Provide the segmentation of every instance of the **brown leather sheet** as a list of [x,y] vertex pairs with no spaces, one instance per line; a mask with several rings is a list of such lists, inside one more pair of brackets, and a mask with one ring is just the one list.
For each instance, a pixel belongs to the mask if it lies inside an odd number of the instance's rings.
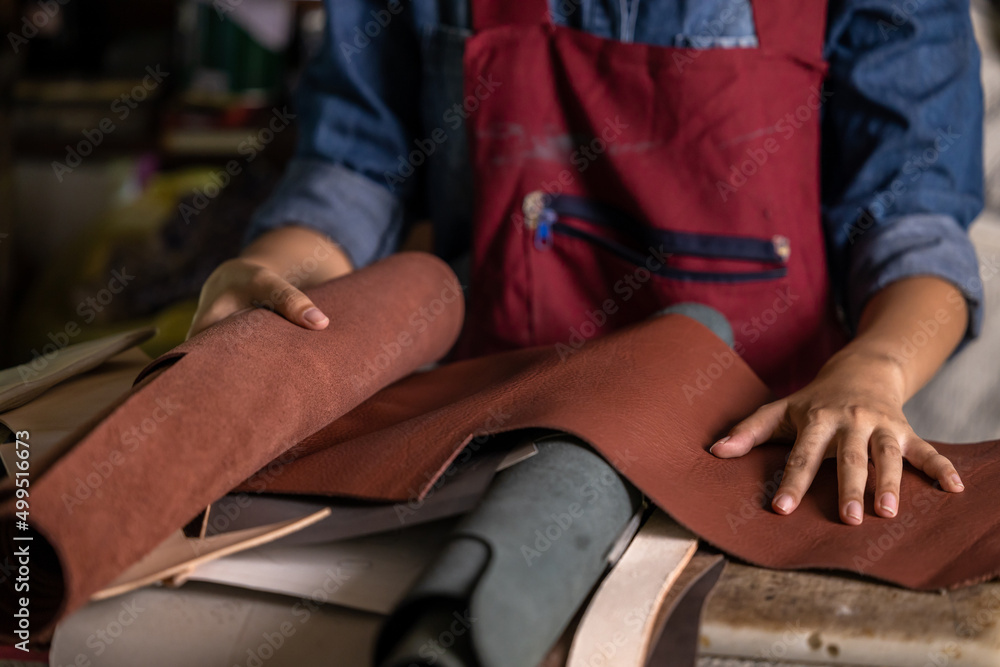
[[[787,518],[772,513],[768,500],[788,446],[764,445],[742,459],[718,460],[706,450],[727,429],[770,397],[765,387],[730,349],[702,325],[684,316],[670,314],[584,344],[571,353],[542,347],[452,364],[396,382],[362,404],[365,397],[441,355],[455,340],[463,314],[453,277],[442,263],[427,256],[402,254],[309,293],[333,320],[327,332],[305,331],[264,310],[247,313],[215,326],[159,361],[178,360],[133,395],[31,486],[31,523],[55,548],[64,589],[32,590],[33,632],[40,633],[54,618],[73,609],[212,501],[273,460],[248,486],[255,490],[315,493],[387,501],[423,498],[466,443],[477,447],[486,434],[534,426],[570,432],[589,442],[653,501],[689,529],[729,553],[756,564],[778,568],[829,568],[849,570],[917,589],[959,586],[1000,573],[1000,516],[992,510],[1000,480],[1000,442],[941,447],[955,463],[967,486],[964,494],[952,495],[936,490],[926,478],[907,467],[902,484],[900,517],[889,521],[869,514],[859,528],[839,523],[836,506],[836,471],[830,461],[798,510]],[[125,445],[136,427],[146,436],[79,505],[64,499]],[[0,509],[0,557],[12,551],[13,502],[10,498]],[[12,595],[3,591],[0,613],[8,619]]]
[[401,500],[422,496],[465,443],[481,441],[484,433],[539,426],[570,432],[589,442],[652,500],[691,531],[733,555],[759,565],[776,568],[828,568],[852,571],[915,589],[950,588],[991,578],[1000,572],[1000,513],[993,511],[1000,482],[1000,441],[963,445],[939,445],[941,452],[952,459],[966,484],[963,494],[945,494],[922,474],[907,466],[902,479],[900,513],[894,520],[876,516],[871,505],[874,475],[870,474],[865,521],[861,526],[848,526],[838,521],[835,461],[827,461],[798,510],[788,517],[775,514],[769,507],[788,452],[788,445],[764,445],[739,459],[717,460],[706,447],[769,398],[767,389],[732,351],[698,322],[679,315],[668,315],[587,343],[569,356],[552,348],[536,348],[451,364],[398,382],[304,442],[298,459],[250,486],[288,493],[336,493],[364,499]]
[[[349,411],[381,388],[444,355],[457,337],[464,316],[461,289],[447,265],[430,255],[404,254],[310,292],[312,297],[337,324],[321,332],[305,330],[266,310],[250,311],[217,325],[157,361],[174,364],[140,387],[47,470],[32,468],[30,481],[31,569],[30,607],[32,638],[42,638],[57,618],[83,605],[92,593],[102,588],[204,508],[302,439]],[[12,540],[12,535],[29,535],[17,529],[12,485],[9,480],[0,491],[0,561],[25,543]],[[3,637],[12,638],[10,625],[17,595],[13,590],[14,577],[8,577],[0,590]],[[46,543],[55,551],[46,555]]]

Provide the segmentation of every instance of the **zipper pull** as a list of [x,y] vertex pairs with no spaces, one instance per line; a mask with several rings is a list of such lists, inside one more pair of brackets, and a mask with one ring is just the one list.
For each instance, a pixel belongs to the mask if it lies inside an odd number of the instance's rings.
[[538,222],[534,236],[534,245],[537,250],[544,251],[551,248],[553,240],[550,223],[543,219]]
[[524,216],[525,225],[528,229],[535,230],[538,225],[540,217],[545,210],[548,204],[548,197],[544,191],[540,190],[536,190],[531,192],[524,197],[522,204],[522,212]]
[[553,240],[551,225],[557,218],[556,213],[547,207],[551,199],[548,194],[541,190],[536,190],[525,196],[522,203],[522,210],[526,227],[534,232],[533,237],[535,249],[543,251],[551,248]]
[[787,263],[791,252],[790,241],[786,236],[780,235],[776,235],[772,237],[772,243],[775,253],[782,263]]

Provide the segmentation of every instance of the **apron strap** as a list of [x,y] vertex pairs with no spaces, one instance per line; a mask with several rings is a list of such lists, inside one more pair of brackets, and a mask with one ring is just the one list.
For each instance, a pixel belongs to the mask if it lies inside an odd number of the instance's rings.
[[822,62],[825,35],[827,8],[826,0],[753,0],[752,4],[758,39],[761,47],[795,56],[807,62]]
[[485,29],[509,25],[537,25],[551,22],[547,0],[472,0],[471,5],[473,31],[478,32]]

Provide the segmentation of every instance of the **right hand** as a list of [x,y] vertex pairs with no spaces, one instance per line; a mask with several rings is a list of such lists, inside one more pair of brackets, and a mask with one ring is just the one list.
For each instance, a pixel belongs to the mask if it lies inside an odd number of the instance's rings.
[[246,258],[235,258],[225,262],[215,269],[206,281],[200,294],[198,307],[187,336],[189,338],[219,321],[239,311],[260,306],[268,307],[292,322],[308,329],[321,330],[328,326],[329,319],[304,293],[273,271]]
[[[322,330],[328,326],[330,320],[301,290],[344,275],[352,271],[351,261],[343,250],[318,231],[300,226],[291,225],[265,233],[244,250],[241,256],[222,263],[209,277],[202,288],[196,313],[188,333],[188,338],[239,311],[262,306],[273,310],[290,321],[307,329]],[[295,276],[297,284],[290,283],[289,276]]]

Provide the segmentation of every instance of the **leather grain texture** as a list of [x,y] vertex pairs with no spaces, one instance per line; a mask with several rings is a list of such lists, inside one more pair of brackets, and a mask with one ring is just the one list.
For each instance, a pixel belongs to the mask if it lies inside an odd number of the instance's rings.
[[298,458],[269,477],[266,488],[278,492],[333,493],[372,500],[402,500],[426,495],[436,476],[465,444],[486,434],[534,426],[569,432],[590,443],[648,497],[685,527],[728,553],[761,566],[786,569],[826,568],[850,571],[916,589],[949,588],[984,580],[1000,574],[1000,517],[988,511],[1000,479],[1000,441],[961,445],[939,444],[939,451],[953,460],[967,487],[962,494],[947,494],[910,466],[904,467],[899,515],[893,520],[875,516],[872,505],[874,473],[870,475],[865,520],[861,526],[848,526],[838,521],[836,463],[827,460],[799,508],[790,516],[779,516],[769,508],[790,448],[783,444],[764,444],[740,459],[719,460],[706,449],[738,421],[771,398],[769,392],[749,367],[707,328],[687,317],[671,313],[585,343],[580,349],[531,348],[455,363],[410,377],[386,389],[303,443]]
[[[50,468],[31,479],[32,574],[31,589],[32,637],[42,637],[59,617],[77,608],[199,512],[270,461],[279,460],[297,442],[344,414],[381,388],[444,355],[456,340],[464,314],[460,290],[448,265],[429,254],[401,254],[309,292],[311,297],[335,322],[324,331],[308,331],[260,308],[229,318],[176,348],[148,368],[146,381]],[[15,500],[11,484],[0,487],[0,530],[3,553],[14,562]],[[16,596],[8,587],[0,590],[3,638],[13,638],[11,622]]]
[[[33,637],[44,637],[56,619],[80,605],[205,507],[257,472],[252,490],[327,495],[386,502],[424,499],[459,454],[483,446],[490,434],[525,428],[543,428],[570,433],[589,443],[651,500],[685,527],[734,556],[770,568],[829,568],[855,572],[916,589],[954,587],[991,578],[1000,572],[1000,517],[990,511],[1000,479],[1000,441],[940,448],[955,464],[967,485],[964,494],[946,494],[908,466],[903,475],[899,516],[891,520],[875,517],[869,504],[861,527],[838,522],[835,464],[827,461],[796,513],[784,518],[768,507],[789,450],[785,445],[763,445],[741,459],[717,460],[706,447],[771,396],[764,385],[734,352],[702,325],[683,315],[665,315],[575,346],[533,348],[450,364],[424,373],[412,371],[443,356],[455,340],[464,317],[460,289],[447,265],[428,255],[401,254],[309,292],[334,322],[325,332],[306,331],[265,310],[252,310],[224,321],[156,361],[136,390],[47,470],[32,470],[31,487]],[[0,487],[0,556],[14,560],[15,499],[10,479]],[[0,588],[0,616],[11,620],[15,592]],[[9,624],[0,638],[14,638]]]

